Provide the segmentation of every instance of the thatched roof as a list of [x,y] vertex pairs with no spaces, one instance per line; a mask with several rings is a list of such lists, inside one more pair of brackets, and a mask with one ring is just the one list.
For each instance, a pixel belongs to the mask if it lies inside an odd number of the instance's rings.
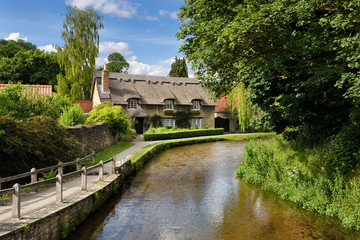
[[145,111],[144,109],[140,108],[138,108],[131,116],[132,118],[139,117],[150,117],[150,114]]
[[[216,101],[210,99],[210,95],[205,88],[200,85],[199,82],[192,78],[182,78],[157,76],[139,75],[119,73],[114,73],[110,72],[109,79],[110,95],[99,93],[100,99],[112,102],[112,103],[126,105],[129,99],[139,99],[140,104],[159,105],[164,105],[164,101],[168,99],[174,100],[174,105],[191,105],[193,100],[200,100],[202,105],[215,106],[217,105]],[[94,84],[97,84],[97,89],[101,89],[101,71],[94,71]]]

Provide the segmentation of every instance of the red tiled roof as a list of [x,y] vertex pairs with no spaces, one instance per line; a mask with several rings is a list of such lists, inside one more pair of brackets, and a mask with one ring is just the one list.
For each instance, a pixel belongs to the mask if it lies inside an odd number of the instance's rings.
[[221,97],[216,100],[218,104],[215,108],[215,113],[219,113],[224,111],[226,107],[226,103],[227,103],[226,97]]
[[[22,85],[22,86],[27,88],[28,89],[36,90],[37,91],[41,94],[44,95],[52,95],[52,86],[50,85]],[[0,89],[2,89],[8,86],[14,85],[13,84],[0,84]]]

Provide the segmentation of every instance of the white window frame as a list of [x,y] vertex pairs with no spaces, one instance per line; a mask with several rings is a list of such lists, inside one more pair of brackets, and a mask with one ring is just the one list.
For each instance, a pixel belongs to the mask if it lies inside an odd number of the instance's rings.
[[200,129],[201,127],[201,123],[202,121],[201,120],[203,119],[199,118],[191,118],[190,121],[190,126],[192,126],[197,125]]
[[200,110],[200,101],[196,100],[193,100],[192,103],[191,110],[195,110],[193,111],[197,110]]
[[128,100],[127,109],[129,110],[133,110],[137,109],[138,101],[137,99],[130,99]]
[[165,103],[164,106],[164,110],[173,110],[173,105],[174,107],[173,100],[165,100],[164,103]]
[[175,119],[169,118],[163,118],[162,121],[162,125],[166,127],[174,127],[175,125]]

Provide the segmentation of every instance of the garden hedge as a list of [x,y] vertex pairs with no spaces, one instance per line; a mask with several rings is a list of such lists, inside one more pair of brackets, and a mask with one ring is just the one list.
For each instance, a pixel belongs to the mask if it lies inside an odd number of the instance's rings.
[[174,139],[183,138],[196,137],[200,136],[219,135],[223,134],[224,130],[223,128],[215,128],[213,129],[200,129],[188,130],[178,131],[159,133],[144,133],[143,136],[145,141],[160,140]]

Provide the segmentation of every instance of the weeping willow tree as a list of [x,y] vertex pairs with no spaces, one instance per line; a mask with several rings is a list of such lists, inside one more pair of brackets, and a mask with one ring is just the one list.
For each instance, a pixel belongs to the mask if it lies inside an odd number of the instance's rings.
[[66,20],[63,25],[62,38],[65,43],[64,47],[56,46],[55,47],[58,53],[58,61],[65,71],[65,75],[57,75],[58,84],[56,87],[57,92],[62,95],[68,96],[72,99],[85,99],[89,98],[92,78],[92,70],[95,69],[95,60],[99,52],[99,37],[98,30],[104,27],[101,22],[102,16],[96,13],[93,8],[87,8],[84,10],[79,9],[76,7],[67,6]]
[[227,99],[227,105],[231,112],[235,114],[238,118],[239,124],[239,129],[241,132],[245,132],[249,130],[250,126],[250,121],[252,117],[256,114],[256,112],[251,106],[245,98],[246,91],[245,87],[241,84],[239,84],[228,94]]

